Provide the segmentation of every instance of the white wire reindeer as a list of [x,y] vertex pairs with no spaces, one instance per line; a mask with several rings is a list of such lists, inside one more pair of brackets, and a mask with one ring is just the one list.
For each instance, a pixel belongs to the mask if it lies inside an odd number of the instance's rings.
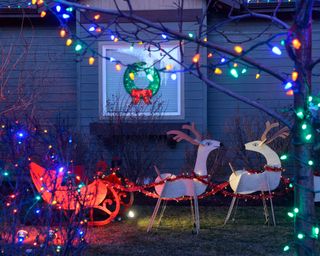
[[[230,163],[230,166],[233,172],[229,179],[230,186],[235,194],[250,194],[259,191],[264,192],[268,192],[271,196],[271,191],[277,188],[280,182],[281,176],[281,162],[279,157],[275,151],[270,148],[267,144],[268,144],[277,138],[281,138],[285,139],[289,134],[289,128],[285,127],[280,130],[273,135],[270,139],[267,139],[267,135],[270,130],[274,128],[279,126],[279,123],[275,123],[271,124],[268,120],[266,123],[266,128],[262,135],[260,140],[254,141],[249,142],[245,144],[245,149],[247,150],[256,152],[262,154],[265,158],[267,162],[267,169],[265,166],[265,171],[261,173],[251,173],[245,170],[241,170],[235,171]],[[230,217],[237,199],[236,195],[232,200],[229,210],[224,223],[225,224],[227,223]],[[274,212],[273,207],[272,199],[270,195],[270,202],[272,214],[273,221],[274,225],[276,225]],[[265,212],[266,221],[268,221],[268,214],[267,207],[265,199],[263,199],[264,210]]]
[[[200,226],[198,202],[198,196],[205,192],[207,185],[197,180],[193,179],[182,178],[171,181],[167,181],[163,184],[155,186],[155,190],[159,197],[147,229],[147,233],[151,230],[158,212],[161,202],[164,201],[162,210],[160,215],[159,222],[160,223],[162,217],[165,209],[167,200],[174,200],[180,197],[185,196],[190,197],[192,215],[196,231],[197,234],[199,232]],[[202,136],[196,129],[194,123],[191,125],[183,125],[182,128],[189,130],[195,135],[195,140],[188,135],[181,131],[175,130],[171,130],[166,133],[169,135],[175,135],[173,139],[179,142],[183,140],[187,141],[194,145],[198,146],[198,148],[194,172],[196,176],[202,176],[206,177],[207,173],[206,162],[210,152],[220,147],[220,141],[206,139],[202,140]],[[176,176],[170,173],[166,173],[160,174],[157,168],[155,166],[158,176],[154,182],[159,182],[164,179],[169,177],[174,179]],[[194,209],[193,206],[192,197],[194,201]]]

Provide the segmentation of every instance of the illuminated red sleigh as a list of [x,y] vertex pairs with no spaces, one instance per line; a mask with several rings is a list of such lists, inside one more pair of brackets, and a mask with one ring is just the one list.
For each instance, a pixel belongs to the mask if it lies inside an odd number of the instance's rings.
[[[54,170],[47,170],[34,162],[30,162],[30,172],[32,180],[37,190],[45,202],[63,210],[73,211],[77,214],[81,207],[89,210],[90,216],[88,223],[89,225],[98,226],[106,225],[119,215],[121,205],[128,207],[132,205],[133,201],[133,195],[124,193],[116,190],[110,185],[110,179],[114,182],[115,173],[104,177],[104,179],[99,178],[88,184],[81,187],[70,184],[64,184],[64,173]],[[79,169],[85,168],[81,166],[75,167]]]

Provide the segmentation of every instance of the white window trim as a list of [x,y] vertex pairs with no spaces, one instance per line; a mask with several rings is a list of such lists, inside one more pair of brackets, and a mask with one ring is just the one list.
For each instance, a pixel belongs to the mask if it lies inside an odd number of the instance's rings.
[[[117,49],[121,47],[128,47],[128,44],[124,43],[119,43],[115,44],[115,43],[108,41],[103,42],[99,42],[98,45],[99,49],[99,53],[103,57],[99,57],[99,120],[107,120],[108,116],[106,109],[107,100],[106,95],[107,95],[106,91],[107,89],[105,85],[106,83],[106,73],[104,70],[107,61],[106,56],[106,49]],[[185,106],[184,101],[185,103],[184,84],[184,73],[181,73],[177,80],[178,91],[177,92],[177,98],[178,108],[177,112],[168,112],[170,113],[165,112],[161,115],[163,120],[181,120],[185,118]],[[145,113],[146,117],[150,113]],[[167,43],[167,45],[173,44],[172,43]],[[179,60],[181,57],[178,51],[179,56]]]

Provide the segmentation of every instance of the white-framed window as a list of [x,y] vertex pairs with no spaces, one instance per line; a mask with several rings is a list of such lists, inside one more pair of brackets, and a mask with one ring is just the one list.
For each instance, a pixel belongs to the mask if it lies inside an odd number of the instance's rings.
[[[132,97],[125,88],[124,81],[124,75],[127,68],[125,65],[131,65],[135,63],[144,62],[146,63],[145,67],[153,67],[158,70],[163,70],[168,65],[172,65],[173,70],[180,70],[180,67],[173,59],[180,60],[180,49],[175,42],[161,44],[161,48],[165,51],[160,51],[151,46],[147,48],[143,45],[138,44],[133,46],[127,43],[100,42],[99,47],[100,53],[103,58],[100,58],[100,109],[100,118],[103,119],[112,114],[112,110],[109,106],[115,104],[119,99],[127,104],[132,104]],[[150,98],[152,104],[146,104],[141,96],[139,103],[146,105],[142,108],[146,116],[152,111],[152,105],[155,101],[159,102],[163,105],[161,116],[165,119],[180,119],[184,118],[184,105],[183,74],[179,72],[173,74],[159,71],[160,80],[159,85],[159,89],[155,95]],[[146,72],[141,71],[136,73],[133,80],[134,84],[137,89],[146,89],[150,84]],[[124,65],[116,66],[117,61],[121,61]],[[170,52],[172,59],[168,56],[163,52]],[[111,58],[109,61],[106,57]]]

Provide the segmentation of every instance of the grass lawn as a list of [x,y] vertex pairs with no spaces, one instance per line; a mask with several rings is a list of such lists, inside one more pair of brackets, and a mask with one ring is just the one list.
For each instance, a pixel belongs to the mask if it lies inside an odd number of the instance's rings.
[[[227,207],[200,207],[200,215],[201,229],[199,235],[193,235],[191,231],[192,229],[190,207],[177,205],[168,206],[160,226],[154,228],[150,234],[146,232],[148,222],[153,210],[153,206],[137,206],[133,207],[138,216],[133,220],[127,220],[119,222],[114,222],[104,227],[89,228],[88,235],[89,247],[84,255],[169,255],[177,256],[192,255],[215,255],[242,256],[293,255],[292,252],[283,253],[283,246],[293,238],[293,226],[292,219],[287,218],[287,212],[289,208],[276,206],[275,211],[277,222],[277,227],[264,225],[263,207],[259,207],[239,206],[235,222],[230,221],[226,226],[222,225],[228,209]],[[320,247],[318,243],[318,252],[314,255],[320,255]]]

